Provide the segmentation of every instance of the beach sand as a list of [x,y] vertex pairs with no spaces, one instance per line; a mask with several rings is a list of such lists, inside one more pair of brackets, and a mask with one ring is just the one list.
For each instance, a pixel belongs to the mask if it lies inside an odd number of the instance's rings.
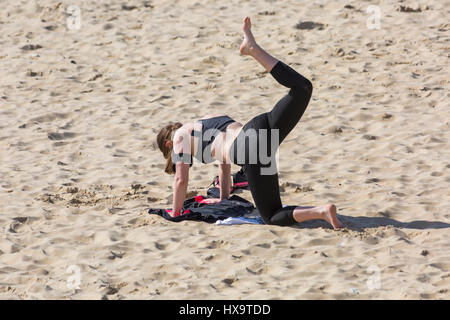
[[[370,1],[229,1],[207,0],[103,1],[77,1],[81,20],[72,1],[4,1],[0,16],[0,227],[0,299],[450,299],[450,219],[449,76],[449,1],[379,1],[367,11]],[[242,123],[271,108],[287,92],[251,58],[239,55],[244,16],[252,18],[252,30],[261,46],[311,80],[314,86],[313,96],[303,118],[281,146],[279,156],[280,180],[283,204],[309,206],[335,202],[340,218],[347,228],[336,232],[323,222],[309,222],[290,227],[263,225],[218,226],[196,221],[173,223],[147,213],[148,208],[170,208],[172,177],[163,172],[164,160],[155,143],[157,131],[169,121],[193,121],[208,113],[226,113]],[[204,194],[217,172],[217,164],[203,165],[195,163],[190,172],[189,194]],[[251,200],[249,190],[238,194]]]

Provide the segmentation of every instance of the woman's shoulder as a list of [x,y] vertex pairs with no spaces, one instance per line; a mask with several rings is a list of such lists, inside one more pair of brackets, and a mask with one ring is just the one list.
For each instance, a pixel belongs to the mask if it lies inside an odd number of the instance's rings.
[[183,141],[187,141],[190,139],[184,139],[190,137],[192,132],[194,128],[194,123],[190,122],[184,124],[174,132],[173,140],[175,144]]
[[204,120],[217,117],[228,116],[225,114],[210,114],[206,115],[199,120]]
[[175,131],[175,135],[179,135],[188,132],[186,133],[190,133],[194,127],[194,123],[192,122],[189,122],[185,123],[179,128]]

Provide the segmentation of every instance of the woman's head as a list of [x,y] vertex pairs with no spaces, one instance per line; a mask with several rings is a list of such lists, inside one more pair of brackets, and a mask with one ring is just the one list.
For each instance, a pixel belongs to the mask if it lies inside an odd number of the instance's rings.
[[157,143],[159,148],[163,154],[163,155],[166,160],[165,172],[169,174],[174,174],[175,172],[173,168],[172,155],[171,157],[173,146],[173,138],[174,132],[182,126],[182,124],[178,122],[176,123],[171,123],[167,125],[161,129],[157,136]]

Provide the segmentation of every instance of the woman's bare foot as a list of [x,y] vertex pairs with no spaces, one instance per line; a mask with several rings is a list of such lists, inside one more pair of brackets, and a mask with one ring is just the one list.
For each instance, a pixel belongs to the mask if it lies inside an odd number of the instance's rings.
[[299,223],[310,220],[318,220],[316,219],[324,220],[331,224],[335,230],[336,229],[343,228],[344,226],[337,218],[336,210],[336,206],[333,204],[328,204],[320,206],[312,207],[297,207],[294,209],[293,216],[294,220]]
[[243,23],[243,27],[244,39],[240,47],[240,53],[243,55],[249,55],[257,61],[265,68],[267,72],[271,72],[273,68],[278,62],[278,60],[269,54],[264,50],[257,44],[251,31],[251,22],[249,17],[245,17]]
[[256,42],[253,35],[251,31],[251,22],[249,17],[245,17],[244,19],[243,26],[244,39],[240,47],[240,53],[243,55],[252,55],[252,53],[257,46]]
[[320,207],[321,211],[321,216],[322,214],[323,219],[330,223],[333,227],[335,229],[343,228],[345,226],[338,220],[336,212],[336,206],[333,204],[328,204]]

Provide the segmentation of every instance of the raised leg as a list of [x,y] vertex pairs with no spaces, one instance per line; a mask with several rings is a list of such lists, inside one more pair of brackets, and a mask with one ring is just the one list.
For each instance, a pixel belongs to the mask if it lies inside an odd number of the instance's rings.
[[274,78],[277,82],[286,87],[291,89],[288,94],[279,100],[273,109],[269,112],[268,117],[270,128],[279,130],[280,144],[296,125],[300,120],[305,111],[311,97],[312,91],[312,86],[311,82],[287,65],[272,56],[258,45],[251,31],[251,22],[249,17],[245,17],[243,24],[244,39],[241,45],[240,50],[241,54],[251,56],[263,66]]
[[[258,45],[251,31],[250,17],[245,17],[243,24],[244,39],[240,48],[240,54],[251,56],[263,66],[275,79],[280,84],[290,89],[289,93],[283,97],[267,115],[267,123],[271,129],[279,129],[280,144],[299,121],[306,109],[312,93],[312,85],[310,81],[282,62],[273,57]],[[342,223],[336,217],[336,207],[332,204],[314,207],[282,207],[279,188],[278,174],[268,175],[262,175],[260,165],[245,165],[243,169],[248,180],[250,189],[257,208],[266,223],[283,226],[288,226],[300,222],[319,219],[327,221],[336,229],[343,227]],[[251,120],[259,118],[266,115],[261,115]],[[265,127],[261,129],[269,129]]]

